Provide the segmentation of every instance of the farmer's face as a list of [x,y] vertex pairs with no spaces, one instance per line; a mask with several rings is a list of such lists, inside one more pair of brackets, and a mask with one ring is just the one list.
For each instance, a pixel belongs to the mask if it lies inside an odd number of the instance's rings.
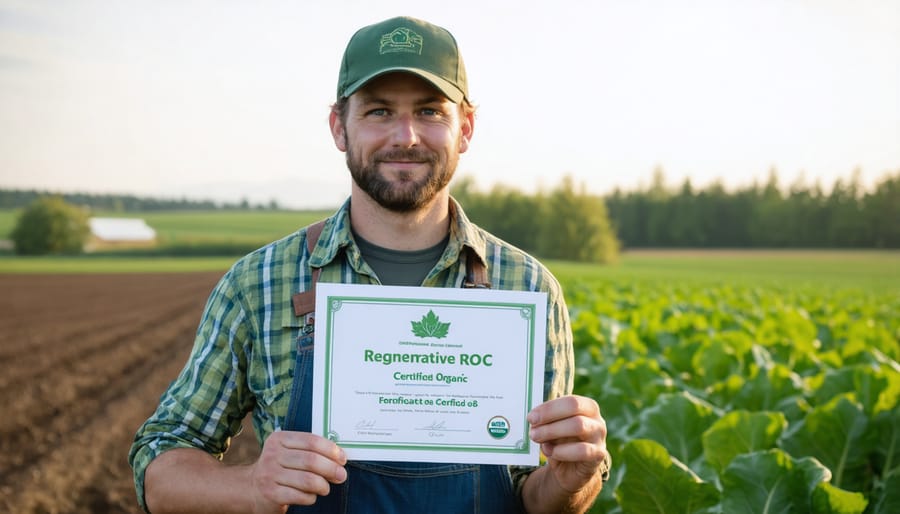
[[467,150],[473,127],[473,115],[462,115],[460,107],[419,77],[405,73],[392,73],[374,80],[349,97],[344,118],[332,112],[330,122],[335,143],[339,149],[346,152],[347,165],[357,186],[384,208],[398,212],[410,212],[424,207],[441,191],[447,187],[455,171],[460,154]]

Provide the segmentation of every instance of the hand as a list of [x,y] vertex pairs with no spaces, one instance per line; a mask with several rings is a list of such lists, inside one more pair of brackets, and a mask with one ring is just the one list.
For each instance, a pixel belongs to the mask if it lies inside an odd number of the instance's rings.
[[253,492],[254,513],[284,513],[289,505],[312,505],[319,496],[327,495],[331,489],[329,483],[339,484],[346,480],[347,473],[344,467],[347,461],[343,450],[332,441],[310,433],[290,431],[276,431],[270,435],[264,444],[260,456],[251,469],[251,484]]
[[599,406],[593,399],[584,396],[570,395],[548,401],[536,407],[526,416],[531,425],[530,438],[541,445],[541,450],[547,458],[549,469],[559,486],[570,494],[579,491],[594,479],[601,466],[608,457],[606,446],[607,429],[605,421],[600,414]]

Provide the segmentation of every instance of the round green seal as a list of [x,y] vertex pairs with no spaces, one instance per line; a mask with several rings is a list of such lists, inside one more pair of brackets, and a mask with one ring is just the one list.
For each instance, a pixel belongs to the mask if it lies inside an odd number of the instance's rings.
[[488,433],[494,438],[501,439],[507,436],[510,430],[510,423],[505,417],[499,416],[494,416],[488,421],[487,428]]

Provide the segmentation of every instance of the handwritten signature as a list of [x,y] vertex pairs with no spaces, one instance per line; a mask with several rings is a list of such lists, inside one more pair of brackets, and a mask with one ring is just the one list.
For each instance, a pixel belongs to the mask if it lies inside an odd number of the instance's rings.
[[377,420],[371,420],[363,419],[358,421],[355,427],[357,429],[371,429],[376,428]]
[[446,428],[446,422],[444,421],[439,421],[435,420],[434,422],[429,425],[422,427],[422,429],[429,430],[442,430]]

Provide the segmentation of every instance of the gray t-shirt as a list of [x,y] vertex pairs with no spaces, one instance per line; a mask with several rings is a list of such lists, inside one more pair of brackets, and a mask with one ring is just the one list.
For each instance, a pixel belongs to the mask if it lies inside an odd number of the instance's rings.
[[449,235],[436,245],[425,249],[412,251],[400,251],[386,248],[370,243],[354,232],[354,236],[363,258],[375,272],[380,281],[383,285],[420,286],[426,277],[441,257],[449,241]]

